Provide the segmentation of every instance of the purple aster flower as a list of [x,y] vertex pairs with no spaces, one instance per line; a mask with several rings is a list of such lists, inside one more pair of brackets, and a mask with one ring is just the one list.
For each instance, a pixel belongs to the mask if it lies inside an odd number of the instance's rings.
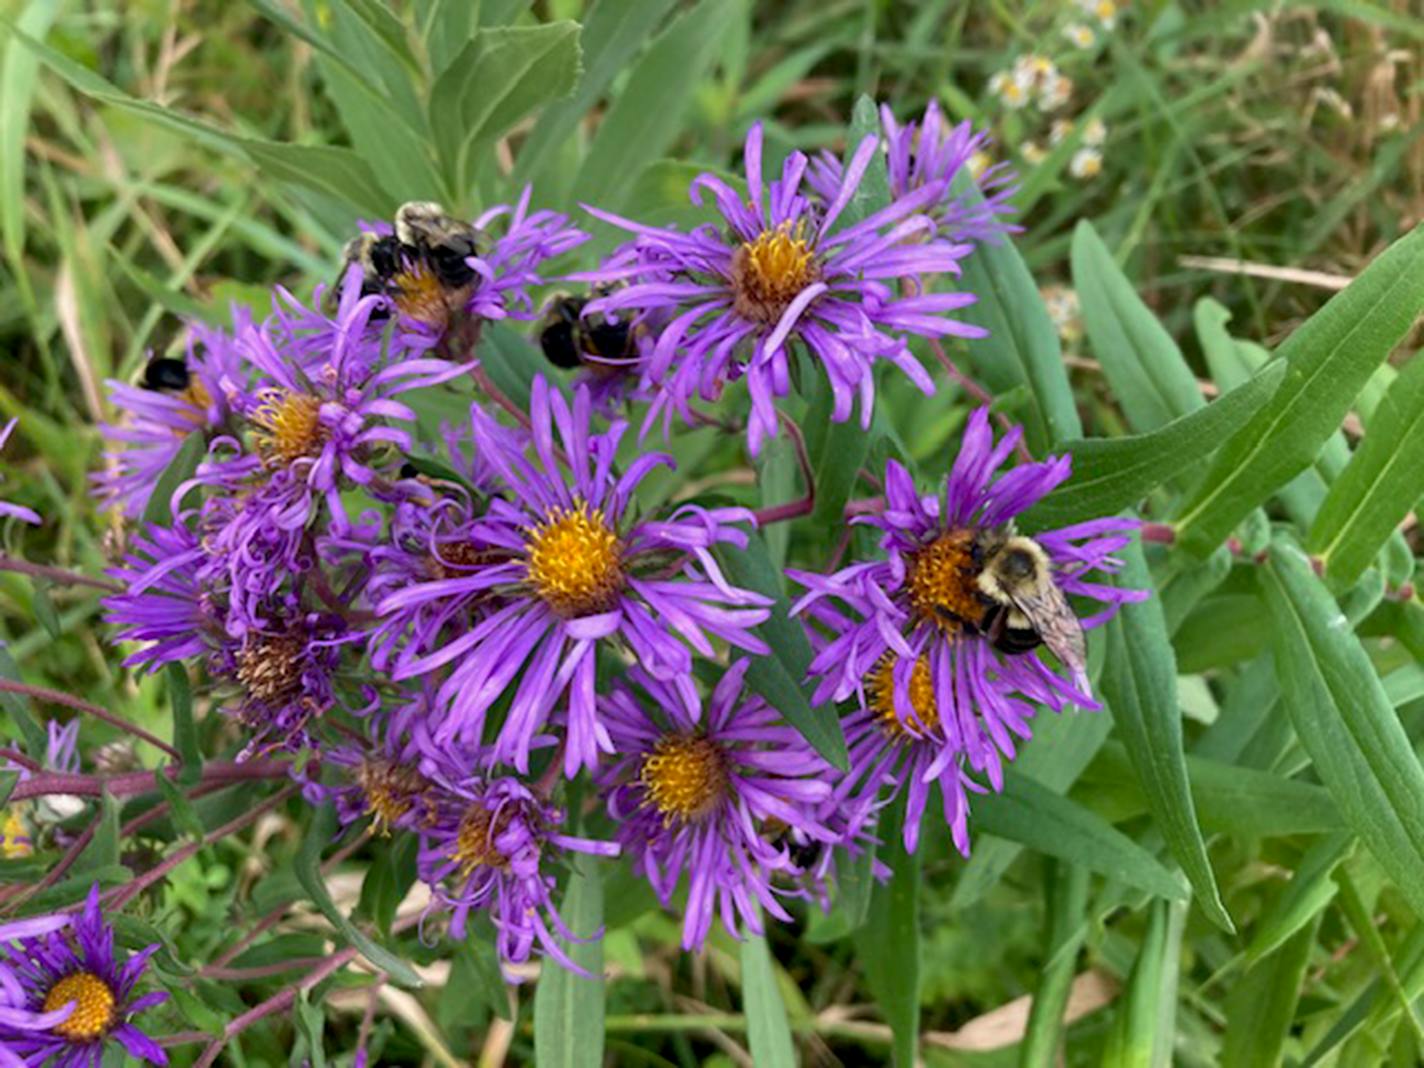
[[168,999],[164,991],[134,997],[134,990],[158,944],[122,958],[115,952],[113,928],[102,919],[97,884],[93,886],[83,909],[76,917],[41,917],[0,926],[0,1065],[52,1065],[56,1068],[99,1068],[108,1040],[115,1040],[129,1055],[154,1065],[168,1064],[164,1050],[130,1022],[135,1015]]
[[792,892],[773,885],[773,879],[795,882],[804,872],[792,859],[790,844],[798,834],[803,841],[836,842],[839,836],[815,817],[816,808],[830,796],[828,765],[759,697],[743,695],[743,681],[749,662],[742,658],[725,671],[701,716],[687,716],[680,692],[636,667],[626,673],[644,697],[619,682],[600,700],[601,711],[619,758],[598,777],[607,794],[607,811],[618,827],[617,839],[665,906],[669,905],[681,879],[688,877],[682,946],[689,951],[703,946],[715,915],[735,938],[741,925],[758,934],[762,931],[757,904],[778,919],[789,920],[777,894]]
[[[640,454],[621,475],[614,472],[615,449],[627,425],[616,420],[603,434],[589,434],[591,403],[587,390],[576,390],[572,406],[539,376],[531,392],[532,436],[508,430],[476,406],[471,413],[476,447],[504,487],[483,513],[444,537],[443,558],[456,558],[445,546],[456,532],[487,558],[474,560],[469,571],[391,592],[376,606],[379,614],[404,613],[413,629],[422,610],[427,618],[394,662],[398,681],[451,667],[437,694],[445,716],[435,732],[436,741],[479,745],[487,713],[523,670],[494,746],[494,758],[526,771],[531,742],[567,694],[565,769],[570,776],[614,747],[595,710],[597,646],[616,638],[653,677],[672,681],[689,711],[696,709],[688,645],[711,657],[710,634],[745,650],[767,652],[749,629],[767,619],[766,598],[728,585],[709,551],[718,542],[745,547],[746,534],[734,524],[753,521],[747,509],[682,505],[665,518],[634,521],[629,514],[636,486],[653,468],[672,461],[662,454]],[[491,599],[481,618],[457,639],[439,638],[448,615],[435,606],[456,601],[467,607],[480,598]]]
[[[107,379],[110,402],[123,413],[117,422],[101,427],[109,447],[105,454],[105,469],[94,476],[98,493],[107,506],[119,508],[128,519],[141,516],[159,479],[190,434],[198,430],[211,438],[227,426],[230,413],[226,393],[244,380],[246,371],[230,334],[196,321],[188,324],[186,355],[182,359],[166,357],[150,360],[138,385]],[[236,310],[235,325],[240,330],[251,323],[246,310]]]
[[726,221],[725,232],[707,224],[687,233],[644,225],[590,208],[591,214],[637,234],[630,246],[586,278],[595,281],[631,280],[631,284],[589,304],[588,313],[634,310],[636,323],[661,322],[645,374],[656,393],[647,420],[676,409],[689,422],[691,399],[715,400],[726,381],[746,377],[751,401],[747,440],[753,453],[778,429],[774,402],[791,390],[792,342],[798,340],[824,368],[834,399],[832,419],[844,423],[859,398],[862,425],[870,426],[876,360],[891,361],[927,394],[934,391],[933,381],[908,348],[910,336],[983,337],[985,331],[945,315],[976,300],[970,293],[921,293],[923,276],[960,273],[959,261],[973,246],[939,236],[926,210],[941,200],[941,183],[921,186],[857,223],[835,228],[879,148],[878,137],[868,135],[858,147],[833,196],[822,202],[806,182],[808,159],[798,151],[787,157],[780,178],[763,185],[761,125],[751,129],[745,145],[747,196],[707,173],[691,184],[695,203],[708,192]]
[[151,525],[130,537],[124,561],[107,572],[124,587],[123,592],[108,595],[103,601],[106,622],[118,628],[117,640],[145,643],[123,661],[125,666],[145,666],[150,673],[171,662],[180,662],[211,650],[223,632],[220,611],[214,599],[206,594],[201,576],[208,557],[194,532],[182,524],[167,527]]
[[[1069,702],[1095,709],[1081,657],[1081,630],[1105,623],[1123,602],[1145,599],[1147,591],[1124,590],[1090,581],[1091,572],[1115,572],[1121,564],[1112,555],[1128,543],[1138,521],[1112,517],[1036,534],[1025,555],[1041,554],[1049,583],[1034,593],[1044,604],[1062,604],[1052,640],[1070,677],[1055,671],[1034,652],[1043,637],[1018,604],[992,598],[985,556],[1014,541],[1013,520],[1071,475],[1071,457],[1056,457],[996,474],[1022,435],[1018,428],[995,445],[986,408],[972,414],[961,449],[940,495],[919,496],[907,471],[894,460],[887,463],[884,512],[857,519],[879,529],[886,559],[856,563],[828,576],[787,570],[808,592],[792,609],[810,613],[825,633],[809,671],[818,680],[815,701],[857,699],[864,714],[847,725],[860,745],[855,775],[867,781],[910,776],[913,806],[922,811],[924,782],[938,777],[944,790],[946,816],[964,849],[964,789],[970,788],[955,764],[986,774],[995,789],[1003,782],[1000,758],[1013,759],[1016,736],[1026,739],[1033,701],[1061,710]],[[1100,602],[1105,608],[1079,622],[1072,617],[1064,593]],[[886,728],[885,710],[893,711],[910,742]],[[913,838],[907,821],[907,846]]]
[[588,240],[588,234],[571,226],[566,215],[548,210],[528,211],[533,187],[526,186],[515,206],[497,205],[474,220],[474,227],[483,231],[501,230],[489,253],[471,262],[481,280],[467,304],[467,312],[483,319],[530,319],[535,313],[535,306],[528,288],[544,285],[547,280],[538,271],[544,262],[572,250]]
[[[551,899],[556,883],[550,869],[570,852],[616,857],[618,845],[558,833],[564,814],[535,796],[528,788],[513,778],[454,780],[441,779],[438,812],[419,831],[422,840],[417,863],[421,877],[434,892],[430,910],[451,911],[450,933],[463,939],[470,912],[486,911],[497,931],[497,946],[504,965],[526,962],[537,947],[568,969],[587,975],[559,946],[554,935],[578,941],[561,919]],[[518,980],[505,969],[509,981]]]
[[[1004,163],[989,165],[974,178],[982,196],[967,195],[953,187],[961,172],[968,173],[976,157],[985,152],[990,139],[987,131],[975,131],[969,119],[952,126],[947,123],[936,100],[930,101],[921,120],[900,125],[887,105],[882,105],[880,111],[887,152],[887,168],[891,196],[899,199],[928,186],[940,191],[935,201],[924,209],[937,225],[939,235],[963,242],[996,241],[1001,234],[1019,229],[1004,218],[1016,211],[1009,200],[1018,189],[1012,170]],[[838,157],[823,151],[811,164],[806,181],[823,201],[832,203],[843,183],[844,169]]]
[[[40,516],[28,507],[0,500],[0,516],[9,516],[38,526],[42,521]],[[18,422],[18,418],[12,418],[0,432],[0,449],[2,449]]]

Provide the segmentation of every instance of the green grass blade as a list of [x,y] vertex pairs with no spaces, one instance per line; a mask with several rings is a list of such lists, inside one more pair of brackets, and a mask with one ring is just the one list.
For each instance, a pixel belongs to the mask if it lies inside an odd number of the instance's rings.
[[1290,1030],[1320,919],[1318,911],[1292,936],[1266,958],[1257,962],[1234,986],[1226,1000],[1226,1031],[1221,1057],[1222,1068],[1253,1068],[1281,1063],[1283,1047]]
[[1044,954],[1046,959],[1034,994],[1024,1039],[1020,1047],[1018,1063],[1021,1068],[1054,1068],[1058,1063],[1063,1015],[1076,971],[1078,954],[1087,934],[1089,875],[1085,868],[1066,863],[1053,863],[1048,866],[1045,882],[1048,928]]
[[789,1023],[784,1002],[777,986],[773,962],[765,937],[748,933],[741,944],[743,1010],[747,1020],[749,1046],[755,1064],[769,1068],[794,1068],[797,1062]]
[[854,935],[868,984],[893,1033],[893,1063],[899,1068],[912,1068],[917,1062],[922,937],[919,928],[919,915],[923,850],[909,856],[905,855],[901,830],[904,810],[903,798],[888,809],[881,823],[879,836],[885,844],[879,852],[893,873],[888,883],[875,885],[866,922]]

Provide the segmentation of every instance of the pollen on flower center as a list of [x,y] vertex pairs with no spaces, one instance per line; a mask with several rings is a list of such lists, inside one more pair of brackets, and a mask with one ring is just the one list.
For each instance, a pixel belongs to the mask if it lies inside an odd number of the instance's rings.
[[904,720],[897,714],[894,697],[894,670],[899,658],[888,652],[875,665],[867,679],[867,700],[870,708],[877,716],[883,729],[894,738],[918,737],[927,732],[936,730],[939,725],[939,715],[927,655],[918,658],[911,672],[908,688],[910,701],[917,723]]
[[295,694],[301,687],[304,642],[298,635],[280,635],[271,637],[260,637],[248,644],[238,655],[237,677],[253,698],[270,703],[277,703]]
[[467,877],[481,867],[505,868],[509,861],[495,844],[495,840],[508,824],[508,816],[496,820],[496,813],[479,804],[472,804],[461,820],[450,857],[459,864],[461,877]]
[[910,556],[907,567],[905,587],[910,605],[920,619],[934,623],[949,637],[961,633],[965,625],[978,620],[983,615],[983,604],[975,580],[979,570],[973,555],[974,531],[967,529],[946,531]]
[[60,1009],[71,1002],[76,1004],[69,1018],[53,1026],[54,1032],[74,1043],[89,1042],[104,1035],[116,1021],[116,998],[108,984],[95,974],[86,971],[74,973],[62,979],[53,986],[43,1001],[43,1011],[47,1013]]
[[25,858],[33,855],[33,845],[23,818],[15,806],[10,806],[6,811],[4,820],[0,827],[0,857],[7,859]]
[[535,592],[558,616],[573,618],[604,610],[611,606],[624,581],[621,541],[610,527],[600,509],[590,509],[586,503],[577,502],[573,509],[556,507],[549,509],[544,522],[531,530],[526,541],[527,574]]
[[810,243],[805,237],[805,225],[803,221],[795,224],[786,221],[773,229],[765,230],[753,241],[742,243],[733,254],[731,266],[731,285],[735,311],[744,318],[763,323],[775,323],[796,296],[820,278],[820,267]]
[[384,760],[365,760],[360,766],[357,777],[366,802],[366,812],[372,816],[372,830],[379,835],[389,836],[391,830],[430,785],[418,769]]
[[442,329],[446,326],[450,317],[452,296],[442,284],[428,264],[421,258],[417,258],[407,264],[391,281],[390,295],[401,314],[418,322]]
[[652,753],[644,758],[640,772],[640,781],[646,787],[651,802],[663,816],[665,825],[677,820],[692,821],[709,814],[728,791],[728,777],[722,752],[714,742],[702,735],[672,735],[659,739]]
[[[195,375],[190,377],[189,385],[177,396],[191,407],[180,413],[182,419],[193,427],[201,427],[207,422],[208,410],[212,404],[212,398],[209,391],[200,379]],[[175,429],[175,433],[181,437],[186,432]]]
[[314,456],[319,452],[325,436],[325,430],[320,421],[321,400],[310,395],[280,390],[269,390],[263,397],[263,402],[254,415],[254,420],[260,428],[258,439],[259,447],[272,461],[289,464],[297,460]]

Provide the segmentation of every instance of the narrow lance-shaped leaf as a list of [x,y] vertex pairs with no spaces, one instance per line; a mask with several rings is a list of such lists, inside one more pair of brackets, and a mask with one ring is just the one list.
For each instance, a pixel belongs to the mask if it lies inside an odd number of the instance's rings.
[[1182,544],[1201,555],[1215,548],[1247,514],[1309,465],[1338,426],[1363,386],[1424,307],[1424,230],[1421,226],[1391,246],[1354,281],[1290,336],[1277,354],[1287,365],[1286,378],[1273,397],[1218,453],[1192,497],[1182,511],[1178,524]]
[[1067,442],[1065,448],[1073,457],[1073,477],[1029,511],[1024,521],[1027,530],[1062,526],[1114,513],[1136,505],[1146,495],[1165,482],[1197,466],[1268,401],[1284,376],[1284,364],[1275,363],[1208,405],[1145,434],[1106,439],[1092,438]]
[[972,829],[1018,842],[1040,852],[1087,868],[1159,897],[1185,900],[1187,896],[1185,885],[1154,856],[1094,812],[1009,768],[1005,772],[1005,783],[1003,792],[977,799],[972,807]]
[[899,1068],[913,1068],[917,1061],[922,938],[919,929],[919,918],[922,852],[905,855],[902,836],[904,796],[887,809],[878,834],[887,845],[880,853],[893,872],[889,882],[875,885],[866,924],[855,935],[867,982],[893,1032],[893,1063]]
[[582,977],[546,959],[534,996],[534,1038],[536,1062],[540,1068],[596,1068],[603,1063],[606,982],[602,975],[603,951],[601,932],[603,909],[603,889],[599,864],[587,854],[578,854],[573,863],[574,870],[560,909],[561,917],[579,941],[560,940],[571,959],[595,978]]
[[1043,962],[1019,1056],[1019,1068],[1053,1068],[1058,1062],[1063,1016],[1076,970],[1077,958],[1088,929],[1087,907],[1090,878],[1085,868],[1065,862],[1049,864],[1045,881],[1048,929],[1043,951]]
[[1402,522],[1424,493],[1424,360],[1414,358],[1398,375],[1376,412],[1362,441],[1343,472],[1330,488],[1311,529],[1308,548],[1324,560],[1327,578],[1339,589],[1356,580],[1372,562],[1398,524]]
[[[975,340],[966,347],[975,376],[999,397],[1018,387],[1026,387],[1033,402],[1022,418],[1029,447],[1037,455],[1083,433],[1061,352],[1059,338],[1036,284],[1016,247],[1007,236],[994,243],[981,245],[964,262],[960,288],[977,296],[976,302],[957,313],[959,319],[988,329],[989,337]],[[956,186],[961,195],[978,196],[964,175]]]
[[1268,957],[1255,963],[1231,990],[1226,1002],[1227,1024],[1221,1060],[1222,1068],[1254,1068],[1259,1065],[1280,1063],[1283,1046],[1290,1030],[1320,919],[1319,911],[1305,925]]
[[776,982],[774,964],[765,937],[748,933],[741,946],[743,1008],[747,1021],[749,1043],[754,1063],[767,1068],[795,1068],[796,1060],[792,1037],[784,1003]]
[[[1142,602],[1126,604],[1107,626],[1108,648],[1100,686],[1148,801],[1149,810],[1174,856],[1189,878],[1205,915],[1224,930],[1235,930],[1230,917],[1222,905],[1195,812],[1186,766],[1180,708],[1178,700],[1176,659],[1168,637],[1160,599],[1155,595]],[[1139,544],[1135,542],[1121,553],[1125,563],[1118,581],[1126,588],[1150,589],[1153,585]]]
[[1204,406],[1200,388],[1175,342],[1150,310],[1144,304],[1089,221],[1081,219],[1074,233],[1071,253],[1073,277],[1091,347],[1131,425],[1139,431],[1149,431]]
[[1284,700],[1298,736],[1326,788],[1333,794],[1344,816],[1419,916],[1424,914],[1424,811],[1418,801],[1424,794],[1424,774],[1366,652],[1299,547],[1278,541],[1270,549],[1269,564],[1260,574],[1270,614],[1277,672]]

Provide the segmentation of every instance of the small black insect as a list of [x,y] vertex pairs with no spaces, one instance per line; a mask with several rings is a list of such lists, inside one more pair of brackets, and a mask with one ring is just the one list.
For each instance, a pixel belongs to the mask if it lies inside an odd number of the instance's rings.
[[162,392],[180,392],[188,388],[192,376],[182,360],[165,357],[159,357],[149,361],[145,368],[141,382],[143,387],[150,390]]

